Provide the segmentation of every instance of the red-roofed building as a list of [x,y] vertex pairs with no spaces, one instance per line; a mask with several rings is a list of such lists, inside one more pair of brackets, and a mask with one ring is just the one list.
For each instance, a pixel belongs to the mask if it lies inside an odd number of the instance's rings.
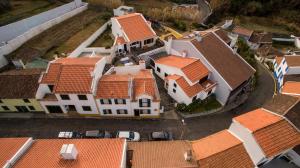
[[277,114],[262,108],[260,108],[234,118],[229,130],[243,141],[246,149],[256,166],[260,166],[265,164],[275,158],[283,156],[287,156],[294,147],[300,144],[300,133],[298,129],[289,121],[285,118]]
[[116,47],[116,51],[121,52],[129,52],[133,49],[137,49],[146,47],[150,47],[154,45],[158,37],[154,31],[151,27],[151,23],[146,20],[142,14],[138,13],[130,13],[132,14],[121,15],[123,16],[114,17],[111,19],[112,25],[112,34],[114,35],[115,39],[114,46]]
[[102,75],[106,61],[107,60],[103,57],[94,56],[96,57],[62,58],[50,62],[46,71],[43,75],[40,80],[40,85],[36,97],[40,102],[43,107],[47,113],[62,113],[69,114],[73,112],[78,113],[81,115],[99,115],[97,107],[94,98],[93,94],[96,89],[96,83]]
[[169,95],[178,102],[181,103],[189,104],[198,99],[204,100],[206,98],[212,93],[214,93],[215,89],[216,83],[209,80],[210,72],[202,62],[198,59],[190,57],[189,58],[181,56],[169,55],[154,60],[154,64],[155,73],[161,78],[165,80],[165,87],[168,91]]
[[105,116],[132,117],[158,117],[161,111],[160,108],[160,98],[158,90],[155,79],[151,71],[153,70],[145,69],[145,63],[140,63],[140,65],[136,65],[120,67],[115,67],[111,68],[108,72],[102,76],[97,85],[97,89],[95,97],[101,115]]

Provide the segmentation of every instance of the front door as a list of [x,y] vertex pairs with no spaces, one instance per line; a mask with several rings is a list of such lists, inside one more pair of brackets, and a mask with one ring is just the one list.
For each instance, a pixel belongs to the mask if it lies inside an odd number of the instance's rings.
[[15,108],[16,108],[18,112],[29,112],[29,111],[26,106],[15,106]]
[[134,112],[134,116],[140,116],[139,110],[135,109]]

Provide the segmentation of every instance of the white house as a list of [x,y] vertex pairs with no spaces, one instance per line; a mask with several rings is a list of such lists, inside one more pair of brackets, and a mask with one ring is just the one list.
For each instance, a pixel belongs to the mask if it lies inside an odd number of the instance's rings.
[[93,93],[95,92],[96,88],[96,81],[101,77],[106,61],[104,57],[93,56],[95,57],[64,58],[61,58],[50,62],[46,71],[41,77],[39,82],[40,84],[37,92],[36,97],[40,102],[46,113],[62,113],[69,114],[92,115],[99,115],[97,107],[95,102]]
[[160,109],[160,98],[156,82],[151,70],[145,68],[145,63],[141,63],[138,65],[127,66],[121,67],[112,67],[107,73],[102,76],[97,85],[97,89],[95,97],[97,105],[99,109],[101,115],[105,116],[128,117],[158,117],[162,111]]
[[225,41],[226,37],[220,36],[222,35],[215,30],[204,33],[196,33],[185,36],[181,39],[173,40],[175,39],[170,39],[166,44],[166,50],[168,54],[175,55],[183,55],[187,57],[194,57],[199,58],[202,63],[203,63],[210,73],[209,77],[211,81],[215,81],[217,84],[215,92],[216,97],[219,102],[224,105],[239,100],[239,95],[240,95],[248,90],[250,85],[251,79],[255,73],[255,69],[250,66],[239,54],[230,47],[230,39],[229,38],[228,43]]
[[119,6],[118,8],[114,9],[113,10],[114,16],[120,16],[132,13],[134,12],[134,8],[133,7],[125,6]]
[[280,89],[283,85],[285,81],[290,81],[290,80],[294,81],[296,79],[288,79],[294,76],[300,75],[300,55],[285,55],[287,56],[280,57],[276,57],[273,63],[274,67],[274,75],[277,80],[278,85],[278,89]]
[[247,113],[234,118],[230,126],[229,131],[241,140],[243,141],[244,145],[254,164],[259,167],[260,166],[267,164],[274,159],[282,157],[286,157],[287,154],[291,152],[294,147],[300,144],[300,133],[293,124],[283,117],[277,114],[262,108]]
[[158,37],[154,31],[151,27],[151,22],[147,21],[142,14],[138,13],[131,13],[133,14],[122,15],[124,16],[115,17],[111,18],[112,30],[112,34],[114,35],[115,39],[114,45],[117,52],[130,52],[131,50],[154,46]]
[[156,74],[165,81],[165,87],[167,90],[169,95],[179,103],[189,104],[198,99],[204,100],[206,98],[211,94],[215,92],[216,87],[216,83],[210,80],[210,72],[199,59],[195,58],[189,58],[182,56],[168,55],[154,60],[155,63],[154,68]]

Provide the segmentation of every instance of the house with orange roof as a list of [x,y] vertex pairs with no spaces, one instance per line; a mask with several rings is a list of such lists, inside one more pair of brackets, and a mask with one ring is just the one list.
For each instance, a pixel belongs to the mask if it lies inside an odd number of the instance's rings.
[[0,138],[0,146],[2,150],[0,152],[0,166],[7,168],[13,167],[18,168],[26,168],[24,167],[39,168],[41,167],[46,168],[84,167],[126,168],[126,155],[127,143],[125,139],[38,139],[34,140],[31,138]]
[[300,82],[291,81],[287,81],[287,83],[286,81],[282,87],[281,92],[283,94],[294,96],[299,97],[300,97]]
[[242,96],[251,91],[251,82],[255,73],[255,69],[244,60],[236,51],[232,49],[229,43],[227,35],[217,30],[219,29],[211,29],[213,30],[202,32],[194,32],[179,39],[169,39],[166,43],[166,50],[167,54],[171,55],[175,55],[182,56],[189,58],[196,58],[200,59],[201,63],[209,70],[209,79],[217,83],[215,91],[216,99],[223,105],[234,103],[239,103]]
[[139,65],[135,65],[120,67],[113,67],[104,74],[100,79],[97,84],[97,88],[95,96],[96,102],[98,106],[100,114],[103,116],[130,117],[158,117],[162,111],[160,108],[160,98],[158,90],[155,79],[150,69],[145,69],[145,63],[141,61]]
[[276,57],[273,62],[274,68],[274,75],[277,80],[278,85],[278,89],[280,90],[286,81],[293,81],[300,82],[300,77],[299,79],[300,71],[300,55],[286,55],[282,57]]
[[198,163],[200,168],[212,168],[210,167],[219,168],[251,168],[255,167],[253,162],[243,144],[243,141],[237,137],[232,133],[228,130],[221,131],[201,139],[197,140],[191,142],[194,155],[195,159]]
[[92,56],[94,57],[65,58],[61,58],[54,60],[49,63],[45,73],[41,77],[39,81],[39,87],[37,92],[36,97],[40,102],[42,106],[48,114],[55,114],[59,113],[64,114],[95,115],[99,115],[97,107],[94,98],[94,93],[96,89],[97,82],[102,75],[104,67],[106,63],[106,58],[99,56]]
[[[294,153],[292,149],[296,146],[300,144],[300,133],[296,126],[291,122],[282,116],[262,108],[260,108],[234,118],[230,126],[229,131],[244,142],[244,145],[254,164],[258,167],[270,163],[273,159],[282,158],[290,160],[290,162],[294,162],[291,153]],[[298,164],[295,161],[294,164]]]
[[210,80],[210,72],[206,67],[199,59],[190,57],[189,58],[182,56],[168,55],[154,60],[155,66],[154,64],[155,73],[161,78],[165,81],[164,85],[167,90],[169,95],[179,103],[189,104],[198,99],[204,100],[206,98],[210,95],[215,92],[216,83]]
[[154,46],[158,37],[155,32],[152,28],[151,26],[151,22],[147,21],[141,13],[131,13],[124,15],[120,16],[111,18],[111,22],[112,34],[114,35],[115,39],[114,43],[115,49],[115,51],[120,53],[129,52],[134,49],[140,49],[145,47],[149,47]]

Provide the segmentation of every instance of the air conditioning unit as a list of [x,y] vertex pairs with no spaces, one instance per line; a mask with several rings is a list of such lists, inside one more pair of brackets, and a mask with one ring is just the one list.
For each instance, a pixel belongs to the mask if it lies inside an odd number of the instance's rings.
[[68,160],[75,160],[77,158],[78,152],[74,144],[63,144],[61,149],[60,151],[60,155],[61,155],[63,159]]

